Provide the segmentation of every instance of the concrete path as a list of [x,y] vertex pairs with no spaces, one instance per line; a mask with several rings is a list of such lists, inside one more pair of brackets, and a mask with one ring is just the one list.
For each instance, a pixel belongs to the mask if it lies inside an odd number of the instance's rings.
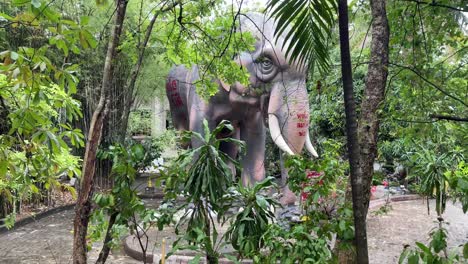
[[[37,221],[14,230],[0,235],[0,263],[5,264],[54,264],[71,263],[72,247],[72,239],[74,210],[68,210],[44,218]],[[109,257],[107,263],[140,263],[118,251],[112,253]],[[98,256],[101,245],[95,244],[89,255],[89,263],[94,263]]]

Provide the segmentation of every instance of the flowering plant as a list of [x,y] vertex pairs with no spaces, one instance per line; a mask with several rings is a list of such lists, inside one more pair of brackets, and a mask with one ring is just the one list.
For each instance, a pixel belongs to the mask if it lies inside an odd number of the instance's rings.
[[304,201],[308,198],[311,192],[311,190],[314,185],[321,186],[322,186],[324,182],[323,177],[325,174],[323,171],[321,172],[314,171],[306,169],[306,177],[307,181],[303,182],[302,185],[301,196],[301,200]]

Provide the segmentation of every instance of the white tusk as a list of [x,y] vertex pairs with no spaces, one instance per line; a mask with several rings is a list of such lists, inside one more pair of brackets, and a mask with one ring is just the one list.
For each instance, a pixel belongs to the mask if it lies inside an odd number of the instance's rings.
[[310,138],[309,132],[307,129],[306,142],[305,141],[306,148],[312,155],[313,156],[317,158],[319,157],[318,154],[312,144]]
[[268,123],[269,121],[270,134],[275,144],[282,150],[290,155],[294,155],[294,152],[293,152],[285,141],[281,133],[281,131],[279,125],[279,121],[275,114],[269,114]]

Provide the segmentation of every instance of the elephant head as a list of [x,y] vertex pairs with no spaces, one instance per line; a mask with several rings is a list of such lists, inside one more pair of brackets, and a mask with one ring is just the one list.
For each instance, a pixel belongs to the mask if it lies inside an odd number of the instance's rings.
[[[230,120],[233,124],[236,130],[222,136],[238,138],[246,142],[247,151],[241,162],[243,168],[241,177],[244,184],[249,185],[264,178],[265,174],[264,162],[265,150],[265,119],[269,128],[272,139],[279,148],[290,155],[299,154],[305,145],[307,150],[314,156],[318,156],[309,139],[309,106],[306,85],[306,65],[291,60],[286,54],[288,44],[281,35],[277,39],[274,35],[275,22],[264,15],[255,13],[241,16],[240,31],[251,33],[256,40],[254,52],[241,52],[235,59],[238,64],[249,72],[249,83],[244,85],[238,82],[228,85],[219,79],[219,91],[207,102],[200,99],[193,84],[199,79],[196,65],[190,70],[182,66],[174,67],[168,76],[166,88],[175,127],[182,130],[190,130],[203,133],[202,120],[207,119],[211,129],[215,127],[222,120]],[[285,186],[281,203],[286,204],[293,203],[296,199],[295,195]],[[234,158],[237,154],[237,149],[232,145],[227,143],[220,149]],[[198,142],[192,138],[191,147],[197,147]],[[283,173],[282,178],[287,179],[287,173]]]
[[[256,40],[254,52],[243,52],[235,58],[238,64],[247,69],[250,74],[248,86],[237,83],[231,85],[221,84],[225,89],[231,91],[231,99],[232,103],[243,102],[259,103],[268,125],[272,139],[279,148],[290,155],[299,154],[305,145],[307,150],[314,156],[318,156],[316,151],[312,145],[309,135],[309,106],[306,85],[306,65],[293,61],[285,54],[289,43],[285,41],[284,36],[288,33],[288,29],[284,31],[281,36],[276,37],[274,33],[275,29],[275,21],[262,14],[250,13],[241,17],[240,28],[241,32],[250,32]],[[250,98],[264,98],[267,100],[260,100],[256,101]]]

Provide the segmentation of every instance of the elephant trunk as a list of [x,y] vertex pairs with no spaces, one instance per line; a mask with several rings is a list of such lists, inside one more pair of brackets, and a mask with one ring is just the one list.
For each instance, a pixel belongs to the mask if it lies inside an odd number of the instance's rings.
[[317,153],[311,143],[309,136],[309,106],[308,97],[306,89],[305,80],[301,78],[295,80],[278,82],[274,83],[270,96],[268,111],[268,119],[271,137],[277,146],[282,150],[290,155],[299,154],[305,145],[307,150],[314,156],[317,157]]

